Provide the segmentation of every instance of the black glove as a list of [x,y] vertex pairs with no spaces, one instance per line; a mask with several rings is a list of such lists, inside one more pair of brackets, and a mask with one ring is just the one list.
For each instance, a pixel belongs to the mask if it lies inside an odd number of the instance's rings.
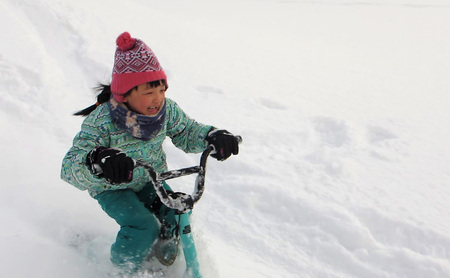
[[95,148],[90,152],[88,154],[86,160],[87,165],[89,166],[93,174],[104,177],[109,183],[116,184],[133,181],[132,180],[134,165],[134,161],[119,149],[113,148],[108,148],[101,146]]
[[215,147],[215,152],[211,156],[215,158],[220,161],[226,160],[232,154],[237,155],[239,151],[239,143],[237,138],[231,133],[226,130],[218,130],[212,129],[209,133],[206,138],[207,142]]

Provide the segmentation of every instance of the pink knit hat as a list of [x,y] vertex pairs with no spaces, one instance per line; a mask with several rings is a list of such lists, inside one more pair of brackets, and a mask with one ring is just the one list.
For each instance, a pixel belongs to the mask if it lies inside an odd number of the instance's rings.
[[166,75],[154,53],[144,42],[136,38],[132,38],[128,32],[124,32],[117,38],[116,42],[117,46],[115,54],[111,86],[111,91],[115,99],[119,102],[123,102],[125,93],[136,86],[144,83],[158,80],[165,79],[167,84],[167,79]]

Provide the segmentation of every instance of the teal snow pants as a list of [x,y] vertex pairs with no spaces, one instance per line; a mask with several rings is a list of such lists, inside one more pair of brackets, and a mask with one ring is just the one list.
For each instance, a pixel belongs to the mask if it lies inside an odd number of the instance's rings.
[[[148,183],[139,193],[129,189],[107,191],[100,194],[95,197],[104,211],[120,225],[120,229],[117,235],[115,243],[111,246],[111,261],[117,266],[127,271],[133,272],[138,270],[147,256],[152,245],[158,237],[160,233],[160,225],[164,222],[167,227],[176,228],[175,212],[161,204],[151,183]],[[165,189],[170,191],[170,187],[164,182]]]

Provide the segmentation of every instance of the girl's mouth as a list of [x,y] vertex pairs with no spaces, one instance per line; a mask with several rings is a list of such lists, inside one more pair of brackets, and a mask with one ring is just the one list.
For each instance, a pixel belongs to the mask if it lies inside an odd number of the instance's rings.
[[159,112],[160,108],[161,107],[151,106],[153,107],[148,107],[147,110],[150,115],[155,115]]
[[147,110],[150,115],[154,115],[158,113],[159,108],[155,106],[150,106],[152,107],[147,108]]
[[146,111],[146,115],[153,116],[157,115],[161,110],[165,103],[165,100],[164,100],[159,104],[161,105],[155,106],[148,106]]

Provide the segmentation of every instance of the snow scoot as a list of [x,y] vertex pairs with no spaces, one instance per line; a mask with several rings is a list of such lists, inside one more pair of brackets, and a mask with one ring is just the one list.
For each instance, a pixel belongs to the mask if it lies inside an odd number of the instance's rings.
[[[209,145],[201,155],[200,164],[196,166],[169,171],[161,173],[157,173],[151,166],[144,162],[137,160],[135,162],[136,167],[144,167],[148,172],[156,192],[162,203],[168,207],[176,210],[176,214],[180,216],[178,225],[178,229],[186,264],[186,269],[184,273],[184,277],[201,278],[199,263],[197,258],[197,254],[193,237],[191,233],[191,228],[189,218],[195,203],[199,201],[204,191],[207,157],[215,151],[213,146]],[[163,181],[192,174],[197,174],[194,191],[191,195],[181,192],[168,192],[163,186]],[[241,136],[236,136],[238,143],[242,142]]]

